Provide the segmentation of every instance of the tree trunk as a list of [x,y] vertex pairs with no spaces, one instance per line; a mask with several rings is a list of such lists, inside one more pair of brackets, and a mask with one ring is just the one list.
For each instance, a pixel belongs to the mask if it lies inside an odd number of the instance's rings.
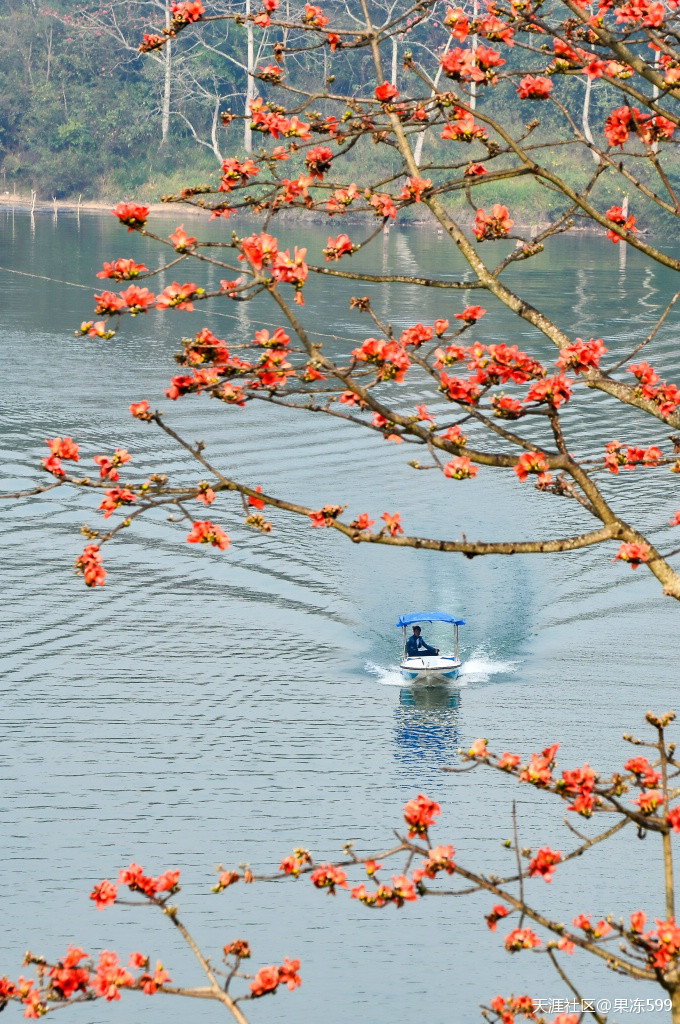
[[[476,110],[477,90],[477,83],[472,81],[470,89],[470,98],[469,105],[472,110]],[[473,22],[478,18],[479,6],[478,0],[474,0],[473,7]],[[475,33],[472,38],[472,45],[473,51],[476,50],[478,43],[478,35]]]
[[[248,155],[252,155],[252,135],[250,115],[250,108],[255,92],[255,81],[253,77],[254,69],[254,27],[252,21],[247,21],[247,76],[245,98],[244,143],[244,149]],[[251,15],[251,0],[246,0],[246,16]]]
[[[594,146],[594,140],[590,126],[589,117],[589,111],[592,86],[592,80],[588,75],[586,80],[582,116],[582,124],[585,137],[590,144]],[[600,160],[599,156],[591,150],[591,154],[596,164],[599,164]]]
[[[169,39],[162,51],[164,62],[164,80],[161,119],[161,146],[164,146],[167,140],[169,131],[172,78],[171,74],[172,68],[172,41]],[[170,11],[168,7],[166,10],[166,27],[170,26]]]
[[680,1024],[680,986],[671,992],[672,1011],[672,1018],[673,1024]]
[[392,44],[392,57],[391,80],[391,85],[396,86],[397,82],[398,60],[398,45],[397,36],[393,35],[391,40]]

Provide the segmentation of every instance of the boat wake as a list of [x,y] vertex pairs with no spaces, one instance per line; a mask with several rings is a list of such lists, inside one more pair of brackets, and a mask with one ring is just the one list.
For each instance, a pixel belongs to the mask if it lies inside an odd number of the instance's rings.
[[[466,686],[471,683],[485,683],[490,681],[494,676],[513,673],[516,669],[517,663],[513,661],[496,659],[481,648],[472,653],[471,657],[462,663],[459,677],[454,681],[442,684],[457,688]],[[410,685],[402,676],[399,666],[383,666],[370,662],[366,662],[365,669],[368,673],[375,676],[381,685],[403,687]]]
[[460,672],[459,681],[467,683],[485,683],[491,680],[494,675],[509,674],[516,672],[517,662],[508,660],[495,659],[482,648],[472,652],[471,657],[462,663]]

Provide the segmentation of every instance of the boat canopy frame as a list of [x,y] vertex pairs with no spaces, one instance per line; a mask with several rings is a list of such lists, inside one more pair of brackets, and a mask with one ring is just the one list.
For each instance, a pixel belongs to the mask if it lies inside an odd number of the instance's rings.
[[403,638],[404,660],[407,656],[406,651],[406,626],[413,625],[423,622],[427,622],[431,623],[437,621],[454,624],[454,655],[457,662],[459,659],[459,637],[458,630],[460,625],[465,625],[465,620],[451,615],[450,613],[438,611],[432,611],[428,612],[418,612],[400,616],[396,626],[402,628],[403,632]]

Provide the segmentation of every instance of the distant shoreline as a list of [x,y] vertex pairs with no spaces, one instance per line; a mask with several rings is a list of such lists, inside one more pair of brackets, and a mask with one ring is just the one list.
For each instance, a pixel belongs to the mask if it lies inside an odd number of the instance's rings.
[[[84,200],[79,203],[71,200],[36,200],[34,207],[35,213],[111,213],[117,201],[91,200]],[[309,222],[320,223],[360,223],[368,217],[373,219],[371,214],[348,211],[343,218],[328,218],[321,212],[296,208],[289,210],[280,210],[278,216],[279,222],[287,222],[294,218],[303,218]],[[144,202],[151,214],[176,218],[179,209],[183,217],[200,216],[202,211],[193,207],[184,206],[181,202],[175,203]],[[0,193],[0,208],[8,208],[31,212],[32,202],[30,198],[18,194]],[[540,218],[536,220],[523,220],[519,214],[514,223],[519,230],[530,230],[534,232],[545,229],[550,221]],[[401,229],[415,227],[431,223],[430,217],[413,217],[401,221],[395,226]],[[580,235],[600,236],[601,231],[598,227],[590,224],[575,226],[572,231]],[[228,221],[237,223],[244,219],[252,220],[252,214],[238,212]],[[457,220],[464,227],[471,227],[473,220],[469,214]]]

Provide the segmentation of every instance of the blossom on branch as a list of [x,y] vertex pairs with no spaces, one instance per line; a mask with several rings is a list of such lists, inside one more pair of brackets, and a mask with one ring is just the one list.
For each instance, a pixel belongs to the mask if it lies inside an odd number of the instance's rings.
[[648,562],[650,558],[650,546],[645,543],[633,543],[623,542],[614,560],[620,560],[629,564],[632,569],[636,569],[640,564]]

